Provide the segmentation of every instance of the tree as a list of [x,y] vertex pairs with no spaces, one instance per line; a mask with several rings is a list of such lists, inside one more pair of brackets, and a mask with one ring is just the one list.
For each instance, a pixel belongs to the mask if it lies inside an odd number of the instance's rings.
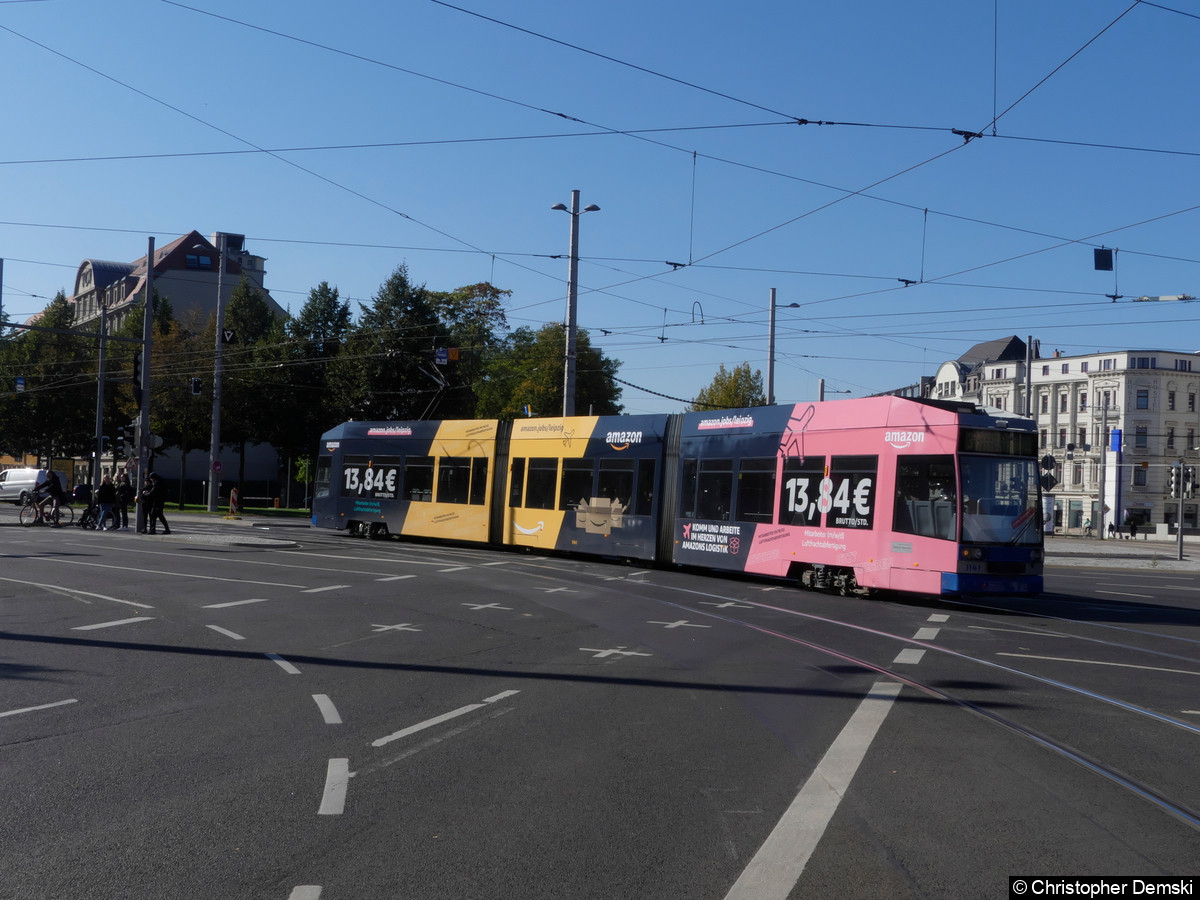
[[337,289],[322,281],[310,294],[299,313],[287,322],[286,331],[289,339],[290,389],[297,402],[298,444],[287,447],[305,461],[315,448],[320,435],[347,417],[327,384],[330,363],[337,358],[351,329],[350,302],[341,300]]
[[379,289],[370,306],[360,304],[360,320],[348,335],[345,350],[330,367],[330,386],[346,418],[378,420],[423,418],[444,389],[444,380],[435,370],[433,360],[436,340],[440,325],[430,293],[424,285],[416,286],[410,281],[407,266],[402,263]]
[[[524,410],[527,405],[535,416],[558,416],[562,412],[565,344],[565,328],[560,322],[543,326],[538,332],[523,327],[514,331],[486,363],[478,392],[477,416],[489,418],[514,418],[525,414]],[[621,388],[614,379],[620,362],[605,357],[601,351],[591,347],[587,331],[577,331],[576,409],[582,414],[619,415]]]
[[689,411],[702,411],[716,409],[742,408],[767,405],[760,370],[751,371],[750,365],[747,361],[728,372],[722,363],[712,382],[699,392],[689,407]]
[[438,366],[446,380],[446,389],[433,412],[439,418],[472,418],[476,415],[478,386],[484,376],[485,361],[503,345],[503,333],[508,329],[502,302],[512,293],[485,282],[458,288],[450,292],[431,293],[430,298],[441,325],[437,346],[447,349],[449,358],[445,366]]

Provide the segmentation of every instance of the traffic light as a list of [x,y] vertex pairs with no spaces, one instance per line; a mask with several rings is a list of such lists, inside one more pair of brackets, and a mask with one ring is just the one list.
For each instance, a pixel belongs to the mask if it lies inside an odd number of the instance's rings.
[[142,399],[142,364],[143,360],[142,351],[139,350],[134,354],[131,380],[134,398],[137,405],[140,406]]
[[201,388],[202,382],[200,378],[191,378],[191,392],[193,396],[199,396],[201,393]]
[[126,454],[126,449],[127,429],[124,425],[118,428],[114,445],[114,457],[120,458],[124,458]]
[[1169,496],[1173,498],[1179,498],[1181,487],[1180,482],[1181,466],[1174,465],[1170,467],[1169,482]]
[[1183,496],[1187,498],[1194,498],[1196,487],[1196,469],[1192,466],[1184,467],[1183,480]]

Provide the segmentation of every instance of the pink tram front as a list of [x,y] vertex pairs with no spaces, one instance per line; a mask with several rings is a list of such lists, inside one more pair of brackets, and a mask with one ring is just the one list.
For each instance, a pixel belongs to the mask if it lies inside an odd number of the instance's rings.
[[684,415],[680,440],[672,562],[679,564],[798,579],[812,587],[850,592],[875,589],[937,594],[1041,592],[1043,559],[1036,434],[1031,420],[990,416],[971,404],[877,397]]

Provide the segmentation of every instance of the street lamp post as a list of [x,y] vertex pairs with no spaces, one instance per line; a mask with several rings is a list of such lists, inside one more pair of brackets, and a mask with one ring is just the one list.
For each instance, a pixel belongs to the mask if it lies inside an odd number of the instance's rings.
[[221,428],[222,366],[224,307],[223,292],[223,278],[225,266],[226,244],[226,235],[222,232],[218,236],[216,328],[210,444],[209,494],[206,507],[209,512],[217,512],[219,504],[220,474],[221,465],[220,456]]
[[576,356],[578,249],[579,217],[582,212],[599,211],[600,207],[591,203],[581,211],[579,205],[579,190],[573,190],[571,194],[571,204],[570,208],[561,203],[551,206],[553,210],[567,211],[570,215],[569,261],[565,359],[563,410],[563,416],[573,416],[575,412],[576,372]]
[[[768,333],[768,356],[766,398],[768,406],[775,405],[774,388],[776,317],[776,289],[771,287],[770,292]],[[793,302],[786,305],[782,308],[798,308],[801,304]]]

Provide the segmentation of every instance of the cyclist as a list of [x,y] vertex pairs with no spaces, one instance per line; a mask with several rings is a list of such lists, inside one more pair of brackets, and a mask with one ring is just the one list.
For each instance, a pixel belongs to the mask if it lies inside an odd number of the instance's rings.
[[58,515],[60,503],[66,502],[65,492],[58,476],[54,471],[44,469],[39,471],[35,487],[35,502],[39,510],[39,517],[44,517],[46,504],[52,502],[52,527],[59,528]]

